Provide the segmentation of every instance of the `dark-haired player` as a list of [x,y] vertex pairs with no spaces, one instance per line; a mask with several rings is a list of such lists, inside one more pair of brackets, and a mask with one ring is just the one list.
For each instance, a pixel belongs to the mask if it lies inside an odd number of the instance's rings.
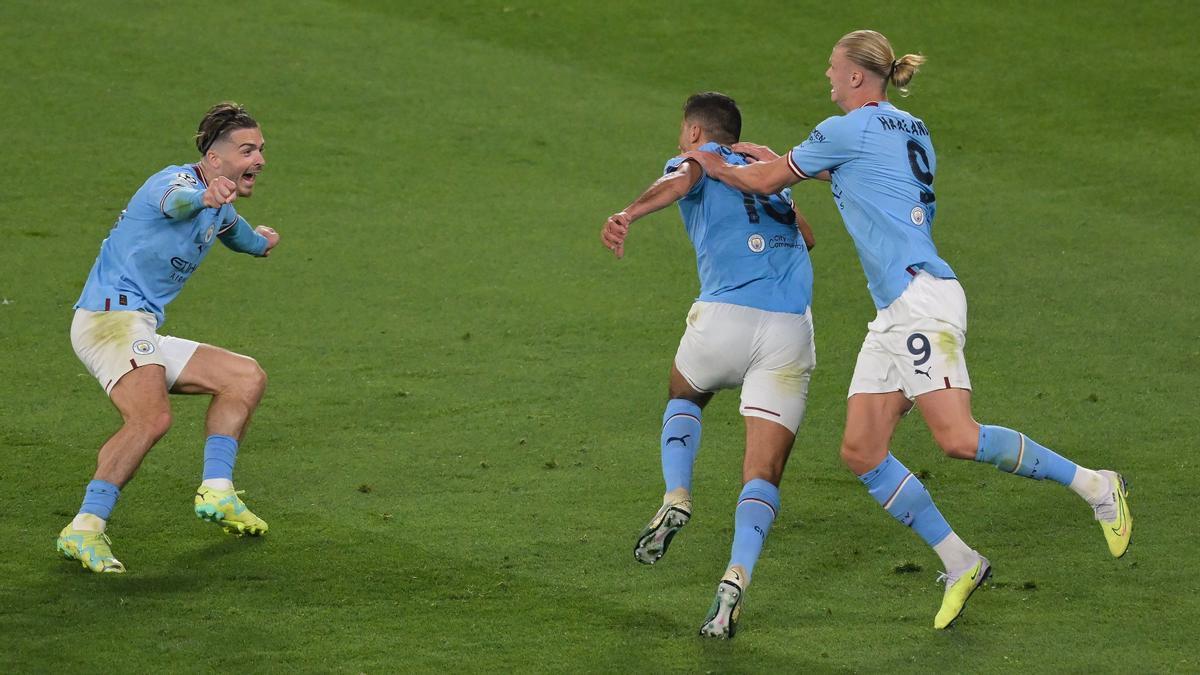
[[[805,409],[808,384],[815,360],[810,304],[813,278],[808,252],[813,240],[808,225],[794,210],[788,190],[760,198],[707,178],[697,162],[677,156],[666,163],[665,174],[631,204],[605,221],[602,242],[621,258],[631,222],[678,201],[687,232],[696,251],[700,293],[687,316],[687,326],[670,371],[669,392],[660,440],[665,492],[661,507],[638,538],[633,554],[640,563],[652,564],[662,557],[676,532],[688,522],[692,511],[691,482],[693,465],[701,439],[701,411],[717,390],[742,387],[740,411],[747,425],[742,490],[737,504],[731,558],[700,634],[723,638],[734,636],[744,594],[780,503],[778,486]],[[741,114],[732,98],[709,91],[690,97],[685,103],[678,147],[681,153],[697,150],[716,152],[734,164],[749,161],[729,148],[740,140]]]
[[157,333],[164,321],[164,311],[218,239],[233,251],[266,257],[280,239],[271,227],[252,228],[233,208],[234,199],[252,196],[257,177],[265,165],[263,136],[256,121],[237,103],[220,103],[209,110],[200,123],[195,140],[201,156],[197,163],[167,167],[150,177],[134,195],[103,243],[75,309],[70,338],[76,354],[104,389],[123,417],[123,426],[100,447],[94,479],[87,485],[80,512],[58,535],[57,550],[94,572],[125,572],[125,566],[114,556],[104,528],[120,493],[152,446],[168,431],[172,420],[167,393],[211,395],[206,421],[203,477],[193,501],[196,516],[222,525],[229,533],[262,535],[268,524],[248,510],[233,487],[232,472],[240,439],[264,391],[267,377],[254,359],[213,346]]
[[991,562],[964,542],[944,518],[921,481],[889,450],[898,422],[915,404],[946,456],[995,465],[1001,471],[1036,480],[1050,480],[1069,488],[1090,505],[1113,557],[1125,555],[1133,532],[1125,479],[1113,470],[1089,470],[1017,431],[1000,425],[978,424],[971,412],[971,384],[966,365],[967,301],[953,268],[940,256],[931,234],[937,208],[933,185],[938,161],[925,123],[888,100],[888,85],[904,90],[925,58],[913,53],[897,58],[888,39],[874,30],[856,30],[843,36],[833,47],[827,70],[831,100],[845,113],[822,121],[803,142],[781,157],[764,146],[738,146],[761,161],[748,165],[733,165],[714,153],[689,153],[710,176],[733,188],[766,195],[810,178],[831,181],[832,194],[857,250],[877,312],[863,341],[850,385],[841,457],[878,503],[897,521],[913,529],[943,561],[946,587],[933,627],[945,630],[961,615],[970,596],[989,577]]

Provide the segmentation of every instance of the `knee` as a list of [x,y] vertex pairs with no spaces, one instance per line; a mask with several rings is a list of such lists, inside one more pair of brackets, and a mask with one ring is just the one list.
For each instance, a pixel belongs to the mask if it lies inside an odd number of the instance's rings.
[[870,446],[853,438],[848,437],[843,439],[840,451],[840,456],[845,466],[857,475],[861,475],[874,468],[880,464],[886,456],[886,448],[881,450]]
[[142,412],[126,420],[126,424],[135,428],[147,438],[154,442],[164,437],[172,425],[173,417],[168,407],[163,409]]
[[979,436],[979,425],[972,424],[938,429],[933,431],[935,440],[944,453],[949,457],[963,459],[975,459],[978,450]]
[[255,359],[248,357],[241,357],[236,368],[232,374],[232,387],[245,398],[255,400],[261,397],[266,388],[268,379],[266,373]]
[[260,366],[256,360],[250,358],[251,366],[247,375],[248,385],[251,390],[260,396],[265,391],[268,381],[268,376],[264,369]]

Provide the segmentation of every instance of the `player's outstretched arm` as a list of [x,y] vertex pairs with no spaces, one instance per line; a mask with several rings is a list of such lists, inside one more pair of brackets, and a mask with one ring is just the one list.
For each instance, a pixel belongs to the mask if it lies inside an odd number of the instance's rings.
[[260,257],[266,257],[274,247],[279,243],[280,237],[274,229],[262,226],[253,229],[244,218],[238,216],[236,221],[218,234],[218,239],[226,246],[232,250]]
[[603,244],[619,258],[624,256],[624,241],[628,234],[630,224],[641,217],[662,209],[684,197],[701,178],[702,174],[695,162],[685,161],[674,171],[658,179],[640,196],[623,210],[609,217],[603,226],[601,236]]
[[232,202],[236,197],[236,186],[231,180],[219,175],[205,190],[192,189],[185,184],[177,181],[168,186],[161,202],[162,213],[167,217],[174,219],[188,219],[204,208],[218,208],[224,204]]
[[774,160],[738,166],[728,164],[717,154],[704,151],[691,151],[683,157],[697,161],[708,175],[740,191],[764,195],[770,195],[801,180],[788,166],[786,157],[778,157]]

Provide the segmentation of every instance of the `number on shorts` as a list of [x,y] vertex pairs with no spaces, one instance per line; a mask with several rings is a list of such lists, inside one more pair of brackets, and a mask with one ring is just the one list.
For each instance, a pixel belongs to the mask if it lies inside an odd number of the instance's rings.
[[908,350],[915,356],[920,357],[914,360],[914,366],[922,365],[928,361],[931,355],[931,349],[929,341],[927,337],[920,333],[914,333],[909,336],[907,343]]

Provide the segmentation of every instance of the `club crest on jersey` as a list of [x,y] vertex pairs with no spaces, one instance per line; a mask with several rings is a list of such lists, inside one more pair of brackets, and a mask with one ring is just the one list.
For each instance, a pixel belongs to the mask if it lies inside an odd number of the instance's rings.
[[212,240],[215,230],[215,225],[210,224],[205,233],[203,239],[204,243],[208,243]]
[[143,339],[137,339],[132,344],[133,352],[139,355],[149,355],[155,351],[155,347],[149,340]]
[[755,253],[761,253],[765,248],[765,239],[761,234],[755,233],[750,236],[747,241],[747,245],[750,250]]
[[924,208],[917,206],[911,210],[910,215],[911,222],[916,226],[920,226],[924,224],[926,219],[926,214]]

